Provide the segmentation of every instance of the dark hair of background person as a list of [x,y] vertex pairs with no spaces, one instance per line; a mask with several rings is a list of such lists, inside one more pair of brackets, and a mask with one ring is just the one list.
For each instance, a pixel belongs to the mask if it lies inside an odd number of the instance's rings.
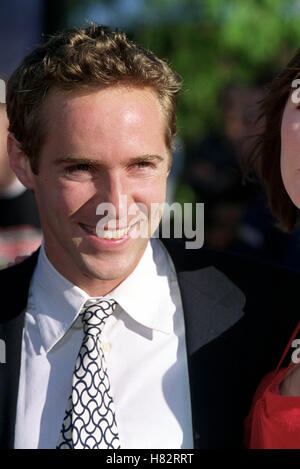
[[290,93],[294,90],[292,87],[292,82],[300,73],[300,49],[298,49],[295,55],[287,65],[281,72],[272,82],[265,97],[261,102],[258,120],[262,125],[262,129],[261,133],[255,136],[252,149],[242,163],[244,176],[246,179],[254,171],[257,173],[266,191],[269,206],[273,215],[278,221],[278,226],[285,231],[290,232],[296,227],[300,225],[300,218],[298,209],[291,200],[284,186],[281,175],[280,159],[281,153],[281,125],[283,113]]
[[150,51],[143,48],[128,40],[125,33],[113,31],[109,27],[93,25],[86,28],[75,28],[66,30],[53,36],[27,56],[11,76],[8,82],[6,99],[9,122],[9,131],[13,133],[20,144],[22,150],[29,158],[33,172],[38,173],[38,159],[39,151],[45,138],[46,124],[42,111],[43,103],[50,90],[65,90],[63,91],[102,89],[112,86],[125,85],[151,88],[157,95],[166,121],[165,137],[167,146],[170,150],[176,133],[176,112],[177,96],[182,86],[182,80],[180,76],[172,71],[166,62],[158,58]]

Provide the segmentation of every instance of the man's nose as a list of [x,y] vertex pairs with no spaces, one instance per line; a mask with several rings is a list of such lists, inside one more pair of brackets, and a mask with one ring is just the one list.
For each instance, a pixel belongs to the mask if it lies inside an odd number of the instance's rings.
[[127,214],[128,202],[129,196],[128,192],[128,188],[122,178],[119,174],[107,174],[103,179],[100,192],[101,203],[109,204],[113,207],[117,218],[121,218]]

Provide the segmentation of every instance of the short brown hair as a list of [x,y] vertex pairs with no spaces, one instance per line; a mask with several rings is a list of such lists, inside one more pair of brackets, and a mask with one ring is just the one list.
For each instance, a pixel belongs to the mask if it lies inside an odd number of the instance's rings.
[[170,149],[176,133],[176,107],[177,97],[182,85],[181,77],[173,72],[165,61],[159,59],[151,52],[127,39],[125,33],[113,31],[109,27],[93,25],[86,28],[77,28],[66,30],[53,36],[27,56],[14,72],[9,80],[7,87],[7,111],[10,123],[9,131],[13,133],[25,154],[29,157],[32,169],[36,174],[38,170],[38,157],[41,146],[45,138],[40,117],[40,110],[50,89],[73,90],[96,88],[105,88],[122,84],[152,88],[157,95],[166,119],[166,131],[165,135],[166,145]]
[[283,113],[292,88],[292,81],[299,75],[300,69],[300,49],[298,49],[295,55],[288,64],[269,86],[266,96],[262,101],[260,107],[260,112],[258,120],[262,123],[263,129],[261,133],[255,137],[255,141],[250,154],[245,163],[244,169],[247,176],[254,169],[258,174],[266,192],[270,208],[272,213],[278,221],[279,227],[285,231],[292,231],[300,222],[299,211],[290,198],[284,186],[281,174],[280,160],[281,154],[281,126]]

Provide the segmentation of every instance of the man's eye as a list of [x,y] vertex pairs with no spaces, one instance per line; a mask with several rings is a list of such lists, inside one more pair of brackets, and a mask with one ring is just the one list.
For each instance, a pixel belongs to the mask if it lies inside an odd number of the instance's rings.
[[66,167],[65,169],[67,173],[73,173],[79,171],[80,173],[80,171],[84,172],[89,171],[91,170],[91,166],[87,164],[81,163],[83,164],[79,164]]
[[138,168],[143,168],[152,167],[154,166],[153,163],[146,161],[141,161],[143,162],[138,162],[137,165]]

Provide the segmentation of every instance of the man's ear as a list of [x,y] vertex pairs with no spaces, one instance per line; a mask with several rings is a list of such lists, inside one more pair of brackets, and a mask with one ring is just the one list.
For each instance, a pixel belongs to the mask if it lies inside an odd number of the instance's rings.
[[34,189],[34,175],[31,168],[29,158],[25,153],[21,150],[19,142],[17,141],[12,133],[9,133],[7,139],[7,149],[10,161],[10,165],[13,170],[18,178],[25,187],[29,189]]

